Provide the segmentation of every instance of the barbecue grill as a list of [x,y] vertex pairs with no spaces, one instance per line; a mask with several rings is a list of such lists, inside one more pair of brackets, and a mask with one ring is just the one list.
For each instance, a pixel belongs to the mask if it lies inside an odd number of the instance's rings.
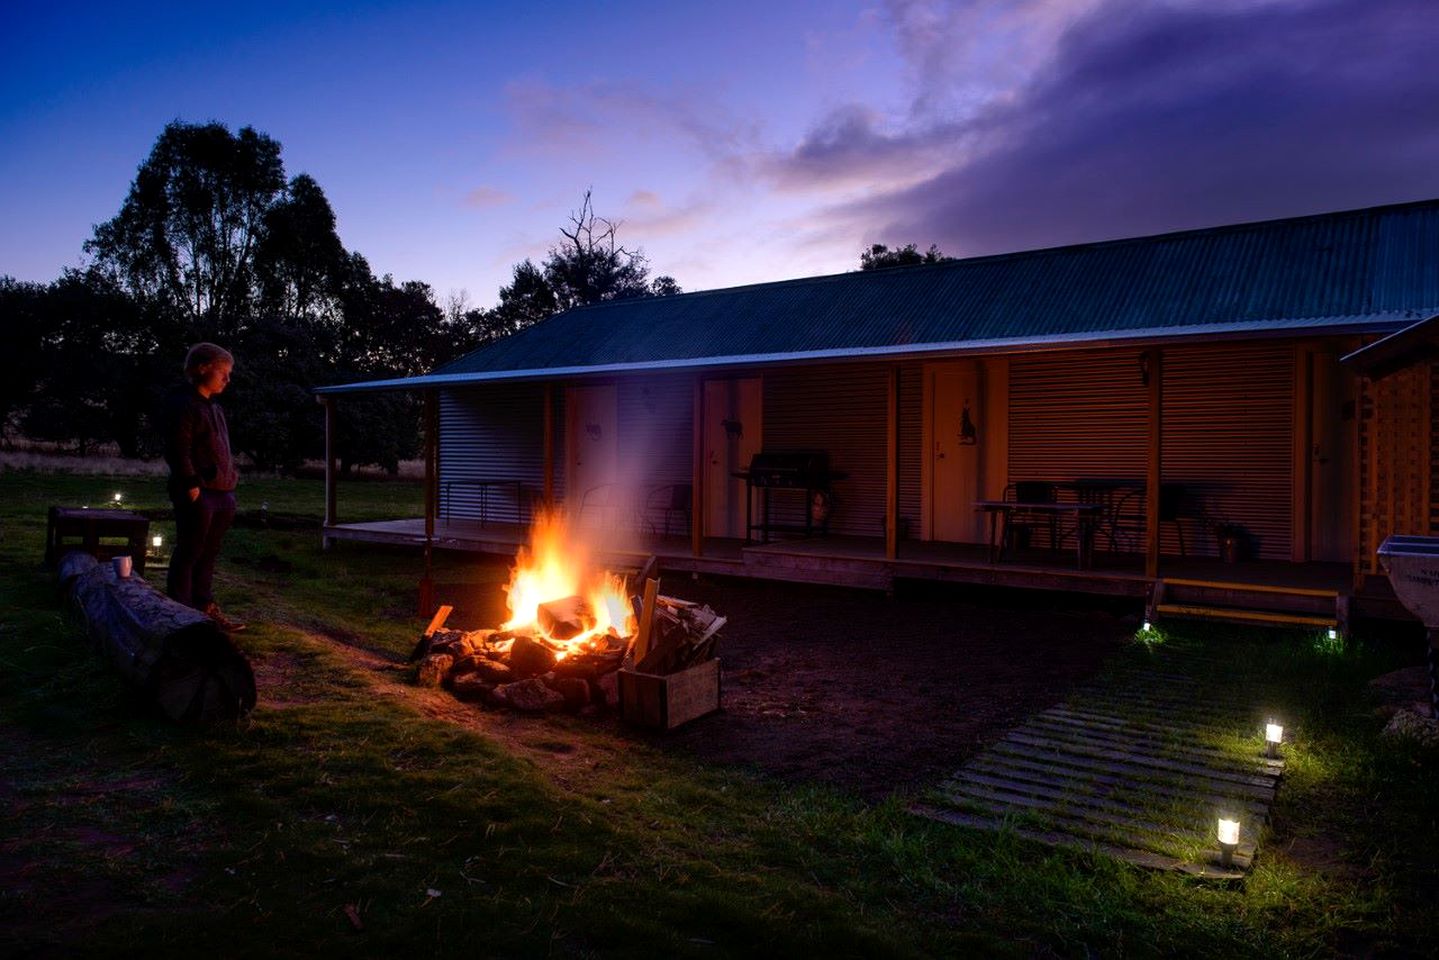
[[[817,528],[822,535],[828,535],[829,506],[832,501],[832,481],[845,479],[846,473],[831,470],[827,453],[820,451],[796,451],[792,452],[759,452],[754,455],[747,470],[734,472],[734,476],[744,479],[746,483],[746,542],[753,542],[753,533],[760,532],[762,542],[769,542],[770,533],[781,532],[800,533],[807,537],[812,536]],[[803,492],[803,523],[776,522],[771,519],[771,492],[777,490]],[[754,490],[761,491],[761,519],[757,524],[753,518]]]

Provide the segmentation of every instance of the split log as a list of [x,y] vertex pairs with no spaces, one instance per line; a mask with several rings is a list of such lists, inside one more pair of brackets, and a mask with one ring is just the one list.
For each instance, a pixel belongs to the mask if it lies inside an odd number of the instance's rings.
[[61,587],[68,595],[71,607],[94,644],[126,679],[154,698],[168,718],[178,722],[199,723],[238,718],[252,710],[257,700],[252,666],[214,621],[197,611],[172,600],[138,576],[117,578],[110,564],[101,564],[87,553],[71,552],[61,560],[58,571]]
[[641,655],[637,653],[635,669],[642,673],[665,675],[674,673],[713,658],[717,647],[717,633],[728,622],[709,607],[669,597],[656,597],[648,635],[648,649]]

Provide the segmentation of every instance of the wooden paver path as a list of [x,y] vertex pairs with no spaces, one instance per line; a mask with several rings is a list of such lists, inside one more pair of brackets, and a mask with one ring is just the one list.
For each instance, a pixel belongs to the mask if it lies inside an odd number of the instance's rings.
[[[1261,734],[1266,716],[1265,690],[1260,682],[1200,681],[1195,676],[1214,676],[1202,648],[1164,645],[1146,662],[1119,671],[1079,691],[1063,704],[1041,712],[973,758],[925,802],[910,808],[922,816],[973,828],[999,830],[1048,844],[1090,849],[1149,868],[1179,871],[1208,878],[1238,879],[1249,870],[1283,771],[1284,759],[1267,759]],[[1215,830],[1220,813],[1241,822],[1240,842],[1230,867],[1220,866]]]

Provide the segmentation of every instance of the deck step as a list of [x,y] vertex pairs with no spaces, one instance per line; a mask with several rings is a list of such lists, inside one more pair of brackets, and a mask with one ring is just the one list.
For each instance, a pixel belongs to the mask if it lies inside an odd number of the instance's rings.
[[1186,578],[1167,578],[1163,580],[1168,587],[1189,587],[1239,593],[1264,593],[1297,596],[1323,598],[1333,601],[1339,596],[1339,591],[1332,589],[1294,587],[1232,581],[1215,581]]
[[1155,612],[1162,616],[1284,626],[1300,626],[1326,628],[1335,628],[1339,626],[1337,617],[1268,610],[1254,610],[1230,607],[1187,604],[1162,603],[1155,606]]

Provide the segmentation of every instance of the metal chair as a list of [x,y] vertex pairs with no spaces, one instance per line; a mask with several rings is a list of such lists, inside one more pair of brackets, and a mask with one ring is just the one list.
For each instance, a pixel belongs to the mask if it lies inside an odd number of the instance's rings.
[[[1048,534],[1048,547],[1055,548],[1058,543],[1058,528],[1057,517],[1053,514],[1041,515],[1037,514],[1027,515],[1019,511],[1011,511],[1007,514],[1001,550],[1001,554],[1013,549],[1029,547],[1033,530],[1045,530]],[[1005,499],[1018,503],[1057,503],[1058,490],[1056,484],[1048,481],[1031,481],[1016,481],[1005,488]]]
[[576,526],[594,529],[640,529],[644,521],[636,504],[625,487],[617,483],[604,483],[584,490],[576,520]]
[[[1121,544],[1132,550],[1143,549],[1147,523],[1147,499],[1145,490],[1134,490],[1124,496],[1117,504],[1109,524],[1108,532],[1111,551],[1118,550]],[[1159,519],[1161,530],[1164,523],[1174,523],[1181,556],[1187,555],[1182,518],[1193,515],[1189,508],[1190,493],[1183,484],[1165,483],[1160,486]]]
[[692,522],[693,486],[687,483],[677,483],[657,486],[651,489],[647,495],[645,507],[646,525],[650,532],[655,532],[654,527],[649,518],[659,512],[663,517],[664,536],[670,535],[671,518],[678,515],[682,521],[680,536],[690,532]]

